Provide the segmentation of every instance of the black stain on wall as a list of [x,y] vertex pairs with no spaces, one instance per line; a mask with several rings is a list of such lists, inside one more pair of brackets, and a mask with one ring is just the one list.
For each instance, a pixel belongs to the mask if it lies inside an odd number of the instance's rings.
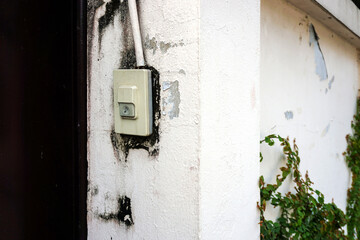
[[111,140],[116,157],[120,160],[120,151],[124,153],[126,162],[130,149],[143,149],[147,151],[150,156],[157,156],[159,153],[159,149],[158,144],[160,137],[159,130],[160,118],[161,114],[160,101],[160,84],[159,80],[160,76],[158,71],[154,68],[149,66],[143,66],[138,69],[148,69],[151,71],[152,81],[153,110],[153,131],[152,135],[146,137],[126,135],[115,133],[113,130],[110,135]]
[[122,56],[121,58],[120,65],[120,69],[132,69],[136,68],[136,59],[135,50],[133,46],[131,48],[123,50],[121,56]]
[[99,28],[99,50],[100,52],[102,39],[105,30],[110,24],[114,24],[114,18],[116,14],[120,14],[120,21],[123,29],[123,44],[125,49],[129,49],[129,40],[132,46],[133,44],[132,35],[131,28],[130,30],[131,25],[129,17],[129,13],[127,1],[113,0],[109,2],[107,2],[105,8],[106,6],[105,14],[101,17],[100,17],[98,22]]
[[117,212],[113,213],[106,213],[98,214],[98,217],[103,220],[107,221],[111,221],[115,220],[116,221],[120,224],[120,223],[124,223],[128,227],[133,225],[134,224],[132,216],[131,203],[131,199],[126,196],[123,196],[118,198],[118,208]]
[[90,192],[91,196],[96,196],[99,192],[98,186],[94,186],[91,190],[90,188]]
[[114,16],[118,13],[120,13],[120,20],[123,26],[127,25],[128,18],[129,16],[127,0],[122,2],[119,0],[113,0],[107,3],[106,4],[106,8],[104,16],[103,15],[100,19],[99,17],[99,28],[100,34],[101,36],[103,32],[108,25],[114,23]]
[[91,50],[93,46],[93,30],[95,22],[94,22],[96,10],[102,5],[104,4],[103,0],[88,0],[87,3],[87,47],[88,51],[87,66],[87,73],[89,77],[91,74],[91,61],[92,57]]

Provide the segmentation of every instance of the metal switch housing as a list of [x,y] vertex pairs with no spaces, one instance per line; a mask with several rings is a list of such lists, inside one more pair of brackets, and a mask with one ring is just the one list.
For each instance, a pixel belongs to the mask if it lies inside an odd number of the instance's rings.
[[133,69],[129,70],[114,70],[113,74],[114,80],[114,104],[115,126],[115,132],[122,134],[142,136],[148,136],[152,134],[153,118],[152,93],[152,88],[151,71],[146,69]]

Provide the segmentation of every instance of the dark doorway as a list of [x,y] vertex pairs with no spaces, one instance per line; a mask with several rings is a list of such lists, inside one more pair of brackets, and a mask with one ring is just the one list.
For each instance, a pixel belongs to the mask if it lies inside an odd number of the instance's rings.
[[86,175],[87,169],[86,158],[86,0],[65,0],[61,1],[39,0],[0,0],[0,7],[0,239],[86,239]]

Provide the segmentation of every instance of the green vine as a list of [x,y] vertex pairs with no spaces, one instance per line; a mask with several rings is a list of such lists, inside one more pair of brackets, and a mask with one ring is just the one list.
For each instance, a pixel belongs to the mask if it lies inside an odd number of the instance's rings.
[[346,212],[348,219],[347,227],[349,240],[358,239],[360,235],[360,99],[358,99],[357,104],[357,111],[353,121],[351,125],[353,130],[353,135],[347,135],[346,139],[348,146],[344,155],[348,166],[351,171],[352,177],[352,184],[348,191],[348,196]]
[[[270,240],[293,239],[315,240],[319,239],[323,240],[342,239],[354,240],[359,239],[360,235],[360,97],[357,102],[357,111],[351,124],[353,135],[346,135],[347,148],[344,154],[346,162],[352,174],[352,183],[348,191],[346,214],[333,203],[325,203],[323,194],[319,191],[312,188],[312,183],[307,173],[304,179],[299,169],[300,160],[298,148],[294,140],[293,147],[289,142],[289,138],[285,139],[277,135],[270,135],[260,142],[273,146],[277,140],[283,148],[283,152],[286,160],[286,165],[280,168],[282,174],[276,175],[276,184],[265,184],[263,175],[260,178],[259,184],[260,192],[260,203],[257,204],[260,211],[260,221],[261,239]],[[266,220],[264,214],[268,202],[276,208],[280,208],[280,217],[274,222],[270,220]],[[278,190],[287,177],[290,176],[295,184],[294,191],[283,195]],[[347,235],[343,230],[346,225],[347,229]],[[263,157],[260,152],[260,161],[263,161]]]
[[[260,213],[261,239],[272,240],[293,239],[316,240],[349,239],[344,232],[343,228],[347,223],[347,219],[342,210],[337,207],[335,203],[325,203],[323,194],[319,191],[312,188],[312,183],[307,173],[304,178],[299,169],[300,160],[298,148],[294,140],[293,148],[288,140],[276,135],[270,135],[260,142],[265,143],[272,147],[275,143],[275,140],[279,141],[286,159],[286,165],[280,168],[281,172],[276,178],[276,184],[265,184],[263,175],[260,178],[259,184],[260,190],[260,202],[258,206]],[[264,213],[266,209],[267,201],[276,208],[280,208],[280,216],[275,222],[265,219]],[[295,184],[294,193],[290,192],[284,195],[277,191],[288,176],[292,176],[292,180]],[[261,153],[260,161],[264,160]]]

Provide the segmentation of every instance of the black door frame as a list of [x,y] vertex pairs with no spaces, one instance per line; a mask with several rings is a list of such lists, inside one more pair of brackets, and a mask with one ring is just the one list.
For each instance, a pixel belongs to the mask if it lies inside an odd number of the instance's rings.
[[75,16],[73,20],[74,28],[73,43],[73,47],[74,87],[74,103],[76,103],[74,107],[74,128],[75,144],[74,148],[75,170],[74,172],[77,183],[74,187],[74,196],[79,197],[74,200],[75,206],[74,212],[78,225],[74,227],[74,231],[75,239],[79,239],[83,240],[87,239],[87,176],[88,165],[87,164],[87,0],[77,0],[76,5],[73,10],[73,16]]

